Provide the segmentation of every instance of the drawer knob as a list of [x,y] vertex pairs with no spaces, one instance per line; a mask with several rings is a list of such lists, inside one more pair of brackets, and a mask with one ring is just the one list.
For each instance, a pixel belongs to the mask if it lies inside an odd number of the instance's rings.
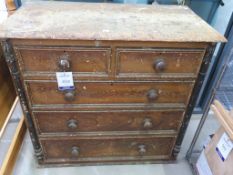
[[71,153],[73,157],[74,156],[78,156],[80,151],[79,152],[79,147],[73,146],[72,149]]
[[147,96],[149,100],[156,100],[158,98],[158,94],[157,90],[153,89],[152,89],[148,91]]
[[154,64],[154,69],[159,72],[161,72],[165,70],[166,66],[166,64],[164,60],[163,59],[159,59],[155,61]]
[[73,101],[75,98],[75,91],[69,91],[65,92],[65,96],[64,94],[65,100],[69,101]]
[[77,120],[71,119],[69,120],[68,120],[67,124],[68,128],[72,129],[76,129],[78,125],[78,124]]
[[153,124],[152,125],[152,120],[149,118],[145,118],[143,121],[143,128],[148,129],[152,128]]
[[71,67],[71,64],[70,63],[68,54],[64,54],[62,57],[61,55],[58,65],[61,71],[69,71]]
[[138,144],[138,151],[140,155],[142,155],[146,153],[146,146],[144,144],[140,144],[139,146]]

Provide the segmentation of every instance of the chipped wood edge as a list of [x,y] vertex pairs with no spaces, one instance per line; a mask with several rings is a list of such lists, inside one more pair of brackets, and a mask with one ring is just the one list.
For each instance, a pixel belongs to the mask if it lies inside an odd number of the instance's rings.
[[0,139],[1,139],[3,134],[10,119],[15,108],[17,103],[18,103],[19,100],[18,95],[15,99],[13,104],[9,112],[3,125],[0,131]]
[[0,170],[0,175],[7,175],[12,174],[13,169],[17,158],[18,153],[20,149],[21,145],[23,141],[24,136],[26,132],[26,126],[24,120],[24,116],[21,116],[21,118],[17,127],[13,138],[11,143],[4,160],[2,166]]

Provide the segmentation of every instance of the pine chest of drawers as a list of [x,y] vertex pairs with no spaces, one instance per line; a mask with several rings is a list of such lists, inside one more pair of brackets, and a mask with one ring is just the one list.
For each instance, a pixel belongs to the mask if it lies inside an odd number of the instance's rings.
[[[200,88],[213,52],[214,43],[226,41],[223,37],[205,23],[186,7],[172,6],[126,5],[49,2],[38,2],[24,5],[1,26],[0,32],[1,42],[12,77],[23,108],[28,129],[30,133],[36,156],[41,164],[96,164],[149,163],[174,160],[178,153]],[[72,72],[74,84],[74,89],[59,90],[56,76],[56,72]]]

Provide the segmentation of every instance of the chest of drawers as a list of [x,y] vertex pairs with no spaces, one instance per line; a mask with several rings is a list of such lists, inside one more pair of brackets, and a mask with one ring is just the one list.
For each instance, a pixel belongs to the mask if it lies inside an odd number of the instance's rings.
[[[204,78],[216,42],[224,42],[225,38],[216,32],[186,7],[168,6],[123,5],[52,2],[42,2],[38,3],[28,3],[21,8],[4,23],[0,31],[1,42],[12,77],[23,108],[27,125],[38,161],[42,164],[96,164],[149,163],[174,160],[179,152],[180,148],[196,99]],[[55,72],[73,72],[74,89],[59,91]]]

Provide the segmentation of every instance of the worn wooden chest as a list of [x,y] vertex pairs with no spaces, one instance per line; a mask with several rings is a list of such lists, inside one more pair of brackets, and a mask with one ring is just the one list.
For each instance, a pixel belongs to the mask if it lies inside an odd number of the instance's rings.
[[[225,38],[219,34],[193,13],[188,7],[180,6],[128,5],[100,4],[53,2],[26,3],[0,27],[0,36],[6,59],[18,94],[23,108],[27,125],[38,161],[42,164],[98,164],[149,163],[174,160],[178,154],[196,99],[204,78],[216,42],[224,42]],[[67,73],[71,71],[75,88],[65,89],[58,88],[57,72]]]

